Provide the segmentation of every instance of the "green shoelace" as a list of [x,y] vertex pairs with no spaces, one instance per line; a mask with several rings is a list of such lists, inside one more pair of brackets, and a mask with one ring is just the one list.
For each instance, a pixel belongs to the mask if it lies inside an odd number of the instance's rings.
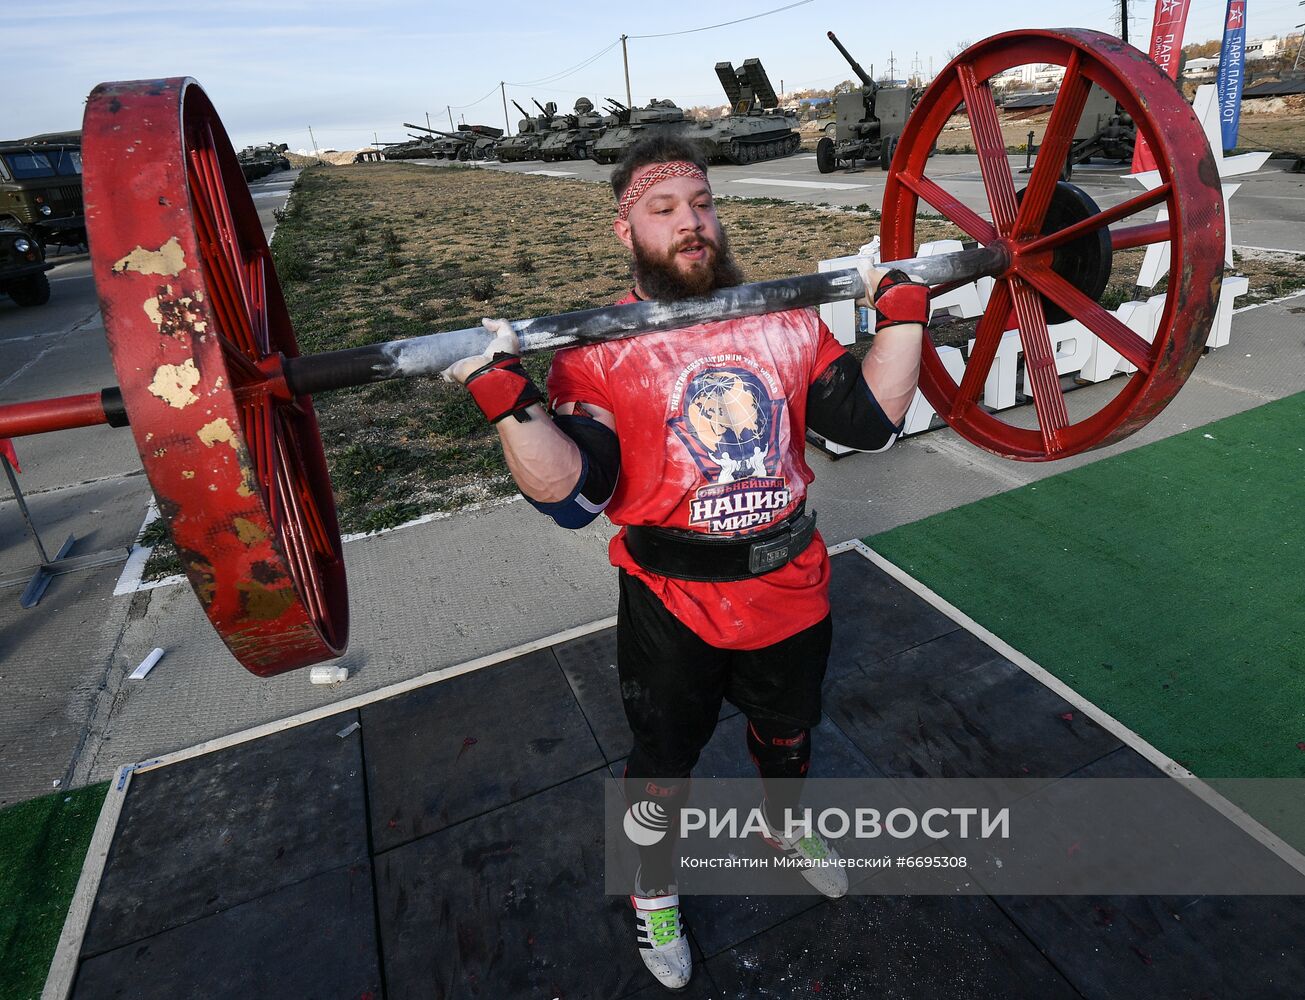
[[650,927],[650,933],[655,946],[660,946],[670,943],[679,937],[679,929],[678,906],[673,906],[649,912],[647,917]]

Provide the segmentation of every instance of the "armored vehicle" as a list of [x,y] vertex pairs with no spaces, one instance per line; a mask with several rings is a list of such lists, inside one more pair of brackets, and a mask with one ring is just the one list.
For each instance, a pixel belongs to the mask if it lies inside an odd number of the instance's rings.
[[687,121],[685,114],[673,101],[654,99],[644,108],[630,108],[608,97],[610,112],[614,119],[595,140],[590,151],[590,158],[602,164],[614,163],[627,148],[644,136],[664,132],[679,134],[683,132]]
[[409,141],[388,145],[384,148],[384,156],[386,160],[435,158],[435,140],[430,136],[412,136]]
[[685,135],[704,144],[709,160],[743,164],[789,155],[799,150],[800,144],[796,115],[776,111],[778,98],[759,59],[749,58],[737,71],[729,61],[718,62],[714,68],[732,107],[732,112],[725,117],[698,123],[697,129],[686,129]]
[[574,114],[559,116],[552,122],[550,130],[540,145],[540,158],[547,161],[579,159],[588,158],[590,149],[604,126],[603,116],[595,111],[593,103],[587,98],[581,97],[574,103]]
[[914,92],[909,86],[889,87],[876,84],[830,30],[826,35],[847,61],[862,83],[862,88],[835,96],[835,135],[821,137],[816,147],[817,167],[821,173],[829,173],[844,164],[852,168],[859,158],[869,162],[878,161],[882,169],[887,170],[913,104]]
[[246,180],[258,179],[278,170],[291,169],[291,164],[284,154],[289,147],[284,143],[278,144],[269,143],[259,146],[247,146],[235,155]]
[[50,296],[50,284],[45,272],[55,265],[46,262],[43,247],[39,241],[23,230],[15,229],[0,229],[0,293],[9,295],[20,307],[36,306],[46,303]]
[[85,221],[82,196],[80,132],[56,134],[0,143],[0,229],[21,232],[43,244],[82,245],[85,241]]
[[504,130],[484,125],[465,125],[455,133],[432,129],[404,122],[405,127],[443,137],[444,141],[435,140],[433,155],[435,159],[477,160],[496,159],[496,142],[503,134]]
[[518,162],[540,159],[540,146],[547,134],[548,130],[556,111],[556,104],[550,101],[546,107],[538,105],[543,113],[537,116],[531,114],[514,100],[513,104],[524,117],[518,121],[518,134],[500,140],[496,147],[497,158],[504,162]]

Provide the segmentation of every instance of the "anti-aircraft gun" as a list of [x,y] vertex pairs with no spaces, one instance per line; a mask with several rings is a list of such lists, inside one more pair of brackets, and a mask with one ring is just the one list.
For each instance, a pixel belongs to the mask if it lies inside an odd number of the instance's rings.
[[608,103],[616,107],[617,122],[608,124],[593,142],[588,155],[596,162],[606,164],[614,163],[626,149],[639,139],[647,135],[683,133],[687,119],[682,109],[668,99],[653,99],[647,106],[640,108],[629,108],[608,97]]
[[759,59],[749,57],[738,70],[728,61],[717,62],[715,70],[732,108],[731,113],[723,118],[699,122],[697,129],[685,128],[684,135],[702,143],[710,160],[744,164],[789,155],[800,149],[800,134],[796,131],[797,119],[795,115],[778,111],[778,97]]
[[540,159],[540,147],[547,135],[548,126],[552,119],[556,107],[551,101],[549,105],[554,111],[544,109],[544,114],[534,116],[513,99],[513,104],[524,117],[518,121],[518,134],[499,141],[496,147],[497,158],[504,162],[517,162]]
[[572,114],[556,116],[540,146],[540,157],[545,161],[580,159],[588,159],[592,145],[604,128],[604,117],[595,111],[593,103],[588,98],[582,97],[575,102]]
[[821,173],[831,172],[845,162],[851,168],[857,160],[878,161],[882,169],[887,170],[911,109],[913,92],[910,87],[887,87],[877,84],[844,47],[831,30],[826,35],[847,61],[862,84],[859,89],[834,96],[835,135],[822,137],[816,145],[817,166]]
[[447,142],[435,141],[433,154],[434,158],[442,158],[462,160],[475,160],[496,159],[496,142],[503,134],[503,129],[482,125],[467,125],[455,132],[446,132],[404,122],[405,127],[443,137]]

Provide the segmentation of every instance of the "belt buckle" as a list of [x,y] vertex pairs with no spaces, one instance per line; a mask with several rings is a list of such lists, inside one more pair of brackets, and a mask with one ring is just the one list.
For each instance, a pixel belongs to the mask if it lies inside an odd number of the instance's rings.
[[760,575],[782,566],[789,561],[789,552],[793,539],[791,532],[786,532],[783,536],[767,541],[754,543],[749,550],[749,571],[754,575]]

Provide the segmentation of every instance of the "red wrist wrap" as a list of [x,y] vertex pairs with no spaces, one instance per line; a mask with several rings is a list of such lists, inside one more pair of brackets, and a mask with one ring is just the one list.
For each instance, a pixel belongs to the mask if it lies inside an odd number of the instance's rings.
[[470,374],[464,384],[478,406],[489,421],[494,424],[511,414],[519,421],[526,422],[531,418],[523,412],[534,403],[543,401],[543,394],[523,368],[519,356],[500,353],[494,355],[490,362]]
[[916,323],[924,325],[928,322],[930,290],[928,286],[912,282],[904,272],[894,268],[883,277],[875,293],[873,302],[877,315],[876,332],[890,325]]

